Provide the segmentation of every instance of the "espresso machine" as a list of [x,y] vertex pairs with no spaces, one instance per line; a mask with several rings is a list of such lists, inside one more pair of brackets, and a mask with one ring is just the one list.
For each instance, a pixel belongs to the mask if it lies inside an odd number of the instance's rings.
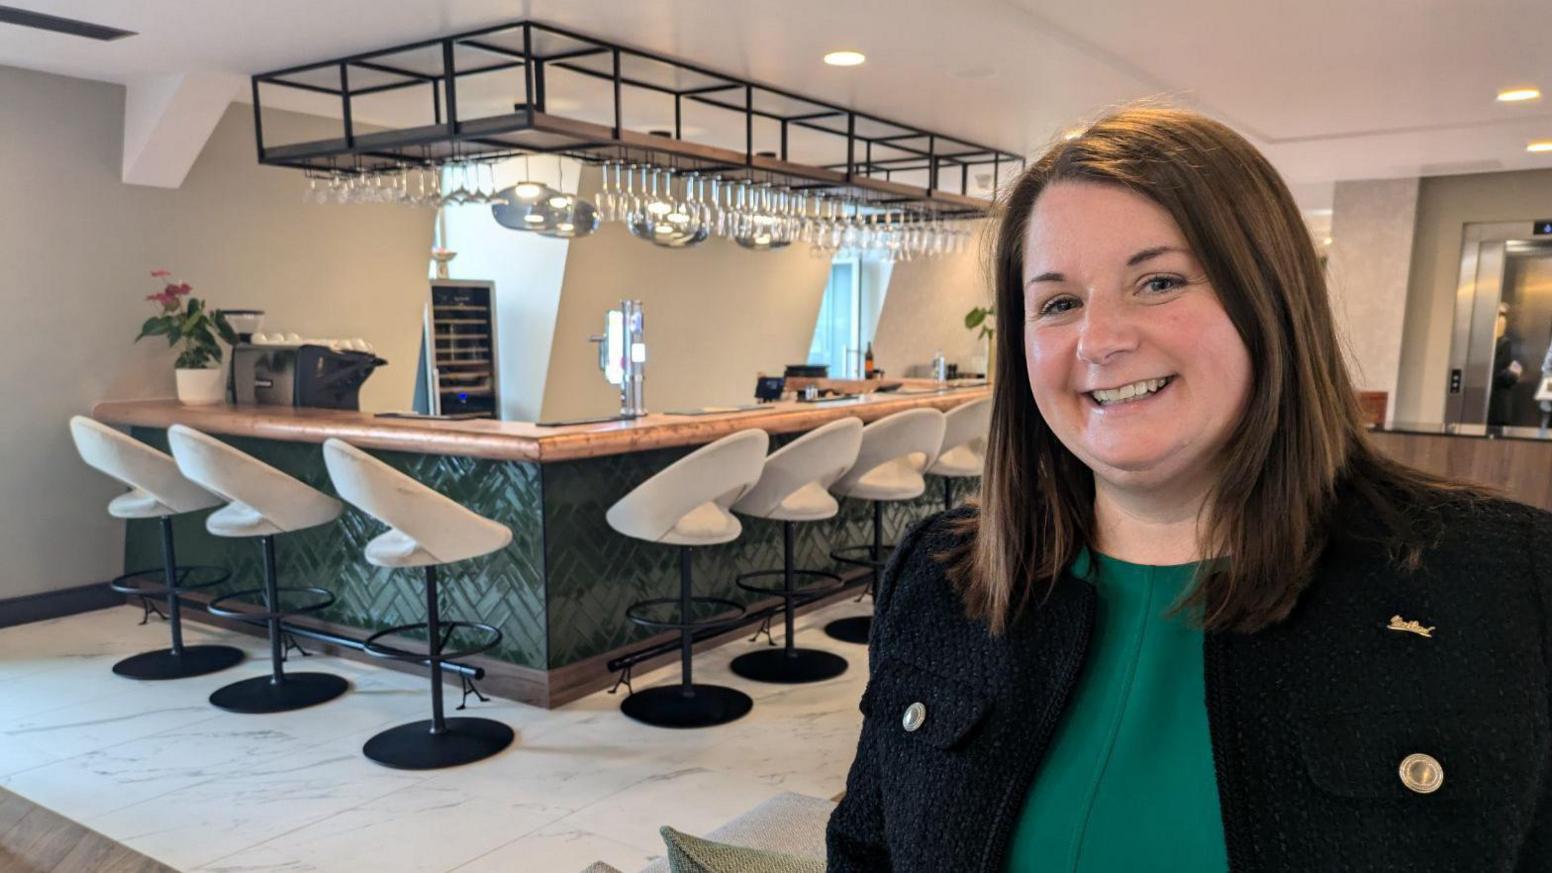
[[599,346],[599,366],[608,382],[620,388],[620,419],[633,419],[646,415],[644,400],[644,367],[646,359],[643,304],[638,300],[622,300],[618,309],[607,310],[604,333],[588,338]]

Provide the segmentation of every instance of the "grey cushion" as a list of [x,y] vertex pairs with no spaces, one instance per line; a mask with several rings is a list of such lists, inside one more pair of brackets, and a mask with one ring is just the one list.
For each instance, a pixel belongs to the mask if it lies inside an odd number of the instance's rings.
[[[822,866],[826,856],[825,833],[829,818],[836,804],[831,801],[794,793],[785,793],[769,799],[706,835],[707,839],[737,846],[791,854],[803,858],[818,860]],[[668,858],[664,857],[647,866],[639,873],[671,873]],[[596,864],[582,873],[619,873],[606,865]]]
[[693,837],[666,826],[660,830],[666,845],[667,857],[672,873],[825,873],[826,860],[733,845]]

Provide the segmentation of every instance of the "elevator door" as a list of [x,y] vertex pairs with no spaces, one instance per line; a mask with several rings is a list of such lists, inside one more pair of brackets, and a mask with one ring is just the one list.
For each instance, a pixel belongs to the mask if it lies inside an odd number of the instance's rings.
[[[1542,412],[1534,398],[1552,337],[1552,237],[1536,238],[1530,222],[1466,224],[1452,336],[1449,384],[1446,391],[1446,420],[1451,423],[1515,426],[1540,426]],[[1511,361],[1519,364],[1516,376]]]
[[[1534,397],[1539,386],[1549,346],[1552,342],[1552,243],[1512,243],[1507,243],[1502,290],[1502,308],[1506,315],[1504,339],[1494,345],[1507,350],[1507,355],[1498,355],[1520,363],[1522,371],[1517,380],[1510,384],[1510,374],[1503,374],[1503,387],[1490,395],[1488,424],[1531,427],[1541,425],[1542,411]],[[1499,365],[1506,366],[1506,361],[1498,360]]]

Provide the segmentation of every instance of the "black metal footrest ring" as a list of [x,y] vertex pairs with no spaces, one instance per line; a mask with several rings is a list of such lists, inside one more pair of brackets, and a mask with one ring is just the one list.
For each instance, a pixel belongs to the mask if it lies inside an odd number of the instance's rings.
[[227,618],[251,620],[262,620],[283,619],[289,616],[317,611],[331,606],[336,600],[333,592],[324,588],[311,586],[279,587],[276,592],[282,596],[288,593],[306,593],[320,598],[317,602],[309,603],[287,610],[264,611],[262,605],[257,611],[252,609],[235,609],[229,604],[247,598],[257,597],[261,603],[265,593],[264,589],[252,589],[236,592],[216,599],[207,604],[206,609],[211,615]]
[[736,624],[745,616],[745,607],[733,601],[721,598],[699,596],[690,598],[691,604],[705,604],[724,608],[734,613],[724,617],[699,621],[690,621],[681,615],[679,621],[661,621],[641,614],[647,609],[665,606],[679,606],[682,600],[678,597],[656,598],[636,602],[627,607],[626,616],[628,620],[640,626],[655,630],[686,630],[693,631]]
[[877,559],[871,558],[873,547],[869,545],[862,545],[843,547],[832,551],[829,556],[837,562],[867,567],[878,570],[884,569],[888,559],[895,549],[895,544],[886,544],[879,547],[881,557]]
[[[362,644],[362,650],[368,655],[379,658],[417,663],[430,663],[434,657],[428,652],[415,652],[381,644],[379,640],[389,636],[398,635],[411,631],[428,629],[428,623],[421,622],[391,627],[377,632],[367,637]],[[503,638],[501,630],[492,625],[481,623],[454,621],[440,623],[445,639],[460,628],[471,628],[487,634],[489,638],[478,645],[463,650],[443,651],[435,657],[436,661],[444,662],[466,658],[485,652],[500,644]]]
[[[140,597],[161,597],[169,593],[164,581],[164,568],[158,567],[129,572],[115,578],[108,583],[110,589],[121,594]],[[179,583],[173,590],[174,594],[203,589],[225,582],[232,575],[226,568],[210,565],[187,565],[174,568],[180,574]],[[184,582],[184,578],[194,575],[197,571],[209,571],[212,578],[197,580],[190,584]],[[131,580],[139,580],[139,584],[131,584]]]
[[[840,575],[831,572],[814,570],[792,570],[794,577],[817,577],[831,581],[802,587],[794,586],[792,593],[794,600],[803,601],[823,596],[845,587],[845,581]],[[786,597],[786,589],[782,586],[766,586],[749,583],[744,580],[761,577],[775,577],[783,580],[786,572],[782,569],[747,572],[735,577],[735,582],[741,589],[755,593]]]

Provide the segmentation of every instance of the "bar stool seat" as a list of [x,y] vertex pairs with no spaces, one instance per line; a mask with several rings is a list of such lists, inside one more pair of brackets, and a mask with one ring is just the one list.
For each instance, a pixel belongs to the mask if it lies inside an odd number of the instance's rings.
[[[433,718],[396,726],[376,734],[363,745],[363,755],[380,764],[398,769],[421,770],[461,765],[493,756],[511,745],[516,735],[508,725],[491,719],[466,717],[446,718],[444,712],[442,679],[444,663],[484,652],[498,645],[504,637],[499,629],[486,623],[441,620],[438,584],[438,566],[467,560],[505,548],[512,540],[511,529],[472,511],[356,447],[337,439],[328,439],[323,448],[326,467],[339,495],[365,513],[390,527],[370,541],[363,552],[373,565],[397,568],[423,567],[427,621],[380,630],[365,641],[365,652],[374,656],[429,665]],[[383,638],[424,629],[429,651],[417,654],[382,644]],[[479,632],[480,642],[455,651],[446,649],[446,642],[459,630]]]
[[[839,505],[827,488],[849,470],[857,457],[864,428],[859,418],[846,418],[822,426],[785,445],[766,458],[760,479],[753,488],[732,507],[736,513],[783,522],[783,563],[781,569],[746,572],[736,579],[741,588],[755,593],[782,596],[785,637],[783,647],[751,652],[734,659],[729,668],[738,675],[758,681],[788,684],[822,681],[844,673],[848,666],[846,659],[826,651],[795,646],[795,608],[844,585],[838,573],[795,568],[794,549],[795,524],[800,521],[819,521],[839,514]],[[780,577],[780,587],[756,581],[768,577]],[[800,577],[818,581],[800,588],[797,581]],[[762,629],[768,634],[769,618]]]
[[[885,502],[911,500],[923,494],[927,486],[922,472],[934,462],[942,444],[945,425],[945,415],[937,409],[919,408],[895,413],[873,422],[864,428],[857,460],[848,473],[830,488],[840,496],[872,501],[872,543],[835,549],[830,555],[834,561],[868,567],[873,573],[868,586],[858,599],[872,591],[894,546],[883,544],[883,506]],[[871,631],[871,616],[859,616],[831,621],[825,628],[826,635],[845,642],[866,643]]]
[[[729,626],[743,617],[744,609],[729,599],[693,595],[691,549],[733,541],[743,532],[741,523],[728,509],[759,480],[769,440],[764,430],[752,429],[735,433],[695,450],[639,485],[606,510],[606,521],[616,532],[645,541],[679,547],[680,589],[677,598],[654,598],[633,603],[626,611],[627,620],[646,628],[679,630],[681,647],[681,682],[676,686],[660,686],[629,694],[620,707],[628,717],[659,727],[690,728],[718,725],[740,718],[752,709],[752,699],[738,690],[715,685],[694,683],[692,669],[694,631]],[[695,617],[712,613],[710,618]]]
[[[124,519],[157,519],[161,525],[163,568],[128,572],[109,583],[119,593],[141,597],[148,605],[151,595],[166,595],[171,647],[138,654],[117,662],[112,669],[117,675],[144,680],[162,680],[203,675],[231,667],[245,658],[242,649],[221,645],[184,646],[182,637],[181,604],[184,593],[224,582],[230,575],[221,567],[177,566],[171,517],[220,505],[221,499],[182,476],[173,458],[109,426],[83,416],[73,416],[69,424],[73,440],[84,462],[130,488],[107,503],[109,515]],[[153,572],[161,577],[160,583],[149,581]]]
[[[267,625],[271,654],[271,673],[221,687],[210,695],[210,704],[228,711],[252,714],[289,711],[328,702],[344,693],[350,685],[341,676],[320,672],[287,673],[284,667],[285,617],[320,610],[332,604],[335,596],[327,589],[315,586],[279,586],[275,552],[275,536],[332,522],[342,511],[341,503],[283,472],[219,440],[184,425],[174,424],[168,429],[168,439],[179,468],[185,476],[228,502],[207,518],[206,529],[215,536],[259,539],[263,566],[263,587],[227,594],[207,605],[208,612],[221,617],[264,621]],[[259,610],[238,608],[238,603],[261,603]]]
[[984,450],[978,451],[970,445],[961,445],[948,450],[939,456],[938,460],[927,472],[931,475],[949,477],[976,477],[982,474],[985,459]]
[[928,475],[939,477],[943,480],[943,498],[945,511],[953,508],[953,479],[980,477],[985,464],[986,436],[989,429],[992,409],[992,398],[988,397],[959,405],[945,414],[945,427],[942,447],[937,459],[926,471]]

